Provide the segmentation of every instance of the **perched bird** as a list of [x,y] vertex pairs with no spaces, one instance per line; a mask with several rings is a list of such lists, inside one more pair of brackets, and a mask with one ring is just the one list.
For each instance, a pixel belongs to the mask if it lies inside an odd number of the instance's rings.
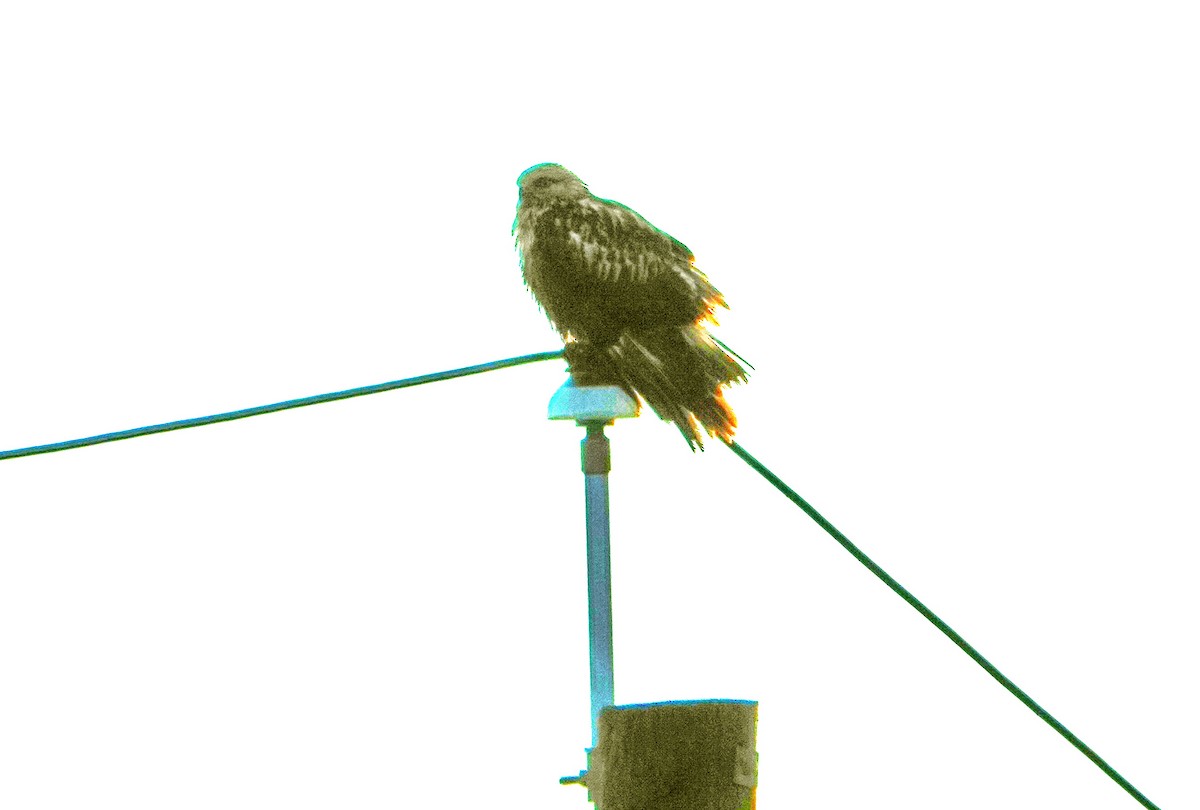
[[572,373],[581,384],[614,384],[642,397],[660,417],[675,424],[692,449],[703,448],[703,433],[729,441],[736,426],[736,417],[722,395],[729,383],[746,381],[746,372],[736,355],[707,334],[707,323],[716,323],[714,308],[727,306],[722,295],[694,265],[691,250],[621,203],[595,197],[578,177],[560,165],[545,163],[531,167],[520,175],[517,211],[513,228],[525,283],[564,340]]

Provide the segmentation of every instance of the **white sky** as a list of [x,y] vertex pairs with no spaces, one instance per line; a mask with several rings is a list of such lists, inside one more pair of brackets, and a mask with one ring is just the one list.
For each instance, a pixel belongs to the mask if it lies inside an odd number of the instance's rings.
[[[519,171],[554,160],[686,242],[733,305],[719,335],[758,367],[751,384],[732,393],[744,444],[1163,809],[1198,806],[1197,594],[1197,191],[1200,187],[1197,16],[1192,3],[913,3],[737,4],[714,11],[636,3],[447,5],[240,3],[22,3],[0,12],[1,449],[224,411],[554,348],[557,341],[521,285],[510,230]],[[283,808],[508,807],[584,810],[584,790],[556,782],[581,768],[589,735],[580,429],[544,420],[547,399],[566,376],[557,362],[243,421],[0,464],[0,805],[9,808]],[[675,430],[650,415],[611,428],[617,702],[720,698],[760,700],[760,808],[1132,808],[1138,805],[723,447],[693,457]]]

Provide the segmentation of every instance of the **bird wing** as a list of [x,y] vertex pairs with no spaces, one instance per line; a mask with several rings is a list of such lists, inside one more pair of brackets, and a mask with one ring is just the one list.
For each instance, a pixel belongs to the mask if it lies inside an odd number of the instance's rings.
[[563,207],[559,232],[562,248],[576,256],[581,270],[602,281],[647,288],[646,294],[675,296],[692,300],[707,309],[724,304],[721,294],[694,265],[694,256],[686,245],[653,225],[635,211],[615,201],[588,197]]
[[693,264],[693,255],[685,245],[657,228],[625,205],[589,196],[534,205],[523,202],[518,214],[517,232],[526,282],[558,331],[602,343],[612,341],[623,329],[641,330],[713,320],[713,308],[726,305],[721,294]]

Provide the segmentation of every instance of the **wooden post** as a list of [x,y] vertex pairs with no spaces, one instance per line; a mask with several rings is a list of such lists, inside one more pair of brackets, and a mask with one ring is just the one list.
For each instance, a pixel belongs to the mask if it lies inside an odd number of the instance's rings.
[[583,779],[598,810],[754,810],[757,779],[756,728],[758,702],[733,700],[671,702],[608,707],[600,714],[600,740],[590,753],[588,770]]

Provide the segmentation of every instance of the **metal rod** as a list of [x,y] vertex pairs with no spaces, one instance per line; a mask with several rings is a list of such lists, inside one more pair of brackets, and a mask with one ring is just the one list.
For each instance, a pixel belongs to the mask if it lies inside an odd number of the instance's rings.
[[587,435],[582,443],[582,464],[585,477],[585,497],[587,553],[592,746],[598,745],[598,722],[601,709],[614,704],[613,652],[608,477],[611,456],[609,442],[604,434],[604,422],[587,422]]

